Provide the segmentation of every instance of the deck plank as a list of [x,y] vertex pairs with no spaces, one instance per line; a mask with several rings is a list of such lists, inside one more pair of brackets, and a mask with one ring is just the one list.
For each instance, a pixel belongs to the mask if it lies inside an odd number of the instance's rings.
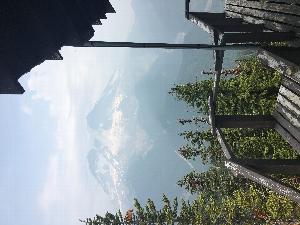
[[294,26],[299,28],[300,26],[300,21],[298,16],[291,15],[287,15],[279,13],[274,12],[270,13],[271,12],[261,10],[248,8],[246,7],[242,7],[234,5],[226,4],[226,10],[239,13],[241,14],[253,16],[274,22],[279,22],[288,25]]
[[300,126],[300,122],[298,118],[294,117],[294,116],[289,110],[278,104],[278,105],[275,112],[274,111],[273,116],[276,120],[278,122],[288,131],[299,141],[300,141],[300,132],[299,130]]
[[300,107],[300,97],[291,91],[286,88],[287,87],[281,86],[279,90],[279,93],[284,96],[284,97],[288,99],[292,102],[297,106]]
[[271,13],[273,12],[283,14],[288,14],[293,15],[300,16],[300,6],[299,6],[295,4],[294,5],[288,4],[280,4],[279,2],[269,1],[259,1],[239,0],[231,0],[226,2],[226,4],[250,8],[252,9],[265,10]]
[[300,4],[300,0],[267,0],[265,1],[269,3],[270,2],[281,4],[285,4],[292,5],[292,6],[297,5],[299,6]]
[[292,136],[289,132],[278,123],[275,124],[275,130],[290,144],[300,155],[300,144],[296,138]]
[[226,15],[232,17],[241,18],[245,21],[249,23],[258,24],[264,24],[265,27],[271,30],[276,31],[294,31],[297,37],[300,37],[300,27],[296,27],[285,23],[277,22],[272,21],[265,19],[252,15],[248,15],[236,12],[231,10],[227,8],[226,11]]
[[294,104],[294,103],[290,101],[285,97],[280,94],[278,94],[277,101],[280,104],[284,107],[288,109],[291,113],[293,113],[296,118],[300,119],[300,108]]
[[282,85],[293,92],[297,95],[300,96],[300,84],[298,80],[292,77],[288,76],[283,76],[282,83]]

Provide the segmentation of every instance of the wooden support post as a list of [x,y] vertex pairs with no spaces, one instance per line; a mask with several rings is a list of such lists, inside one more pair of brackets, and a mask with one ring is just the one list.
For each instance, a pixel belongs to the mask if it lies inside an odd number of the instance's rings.
[[213,93],[211,93],[208,99],[209,111],[209,122],[211,126],[212,130],[212,135],[216,137],[217,136],[216,134],[215,117],[215,103],[217,103],[213,100],[214,96],[213,98]]
[[190,7],[190,0],[185,0],[185,16],[188,20],[189,19]]
[[272,116],[256,115],[216,115],[215,117],[215,121],[216,127],[221,128],[252,128],[256,129],[263,128],[274,128],[275,121],[274,120]]
[[[214,50],[215,60],[215,76],[213,88],[213,102],[216,102],[217,95],[218,93],[219,85],[222,69],[223,64],[224,52],[223,50],[216,50],[215,52]],[[216,44],[218,44],[217,42]]]
[[276,174],[300,175],[300,160],[288,159],[237,159],[239,160],[235,160],[235,162],[241,165],[243,165],[265,173]]
[[290,199],[298,203],[300,203],[300,191],[286,184],[276,181],[269,177],[254,169],[249,168],[238,163],[230,160],[229,160],[225,162],[225,166],[233,172],[236,176],[240,175],[251,180],[264,186],[278,193],[279,194],[286,196]]

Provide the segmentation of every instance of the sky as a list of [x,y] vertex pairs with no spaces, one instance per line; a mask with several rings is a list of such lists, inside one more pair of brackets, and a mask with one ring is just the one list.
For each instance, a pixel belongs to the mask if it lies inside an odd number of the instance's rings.
[[[190,197],[185,191],[176,186],[176,180],[193,169],[205,170],[201,163],[187,163],[175,152],[184,142],[178,135],[181,129],[176,121],[180,117],[191,116],[194,112],[168,95],[169,88],[178,83],[195,80],[195,76],[203,69],[208,69],[213,59],[211,53],[194,51],[113,49],[107,48],[100,49],[64,47],[61,51],[64,61],[46,61],[33,69],[18,80],[27,91],[22,95],[1,95],[0,139],[1,143],[0,184],[0,224],[11,225],[21,225],[38,224],[44,225],[63,224],[67,225],[80,224],[78,219],[100,214],[120,208],[124,211],[132,207],[133,196],[145,201],[148,196],[157,201],[166,192],[169,196]],[[102,21],[103,25],[95,27],[95,35],[92,40],[121,41],[155,41],[175,43],[189,42],[198,43],[211,43],[210,36],[184,19],[184,0],[150,0],[110,0],[117,13],[107,15],[108,19]],[[221,10],[222,0],[218,4],[210,0],[195,0],[191,2],[193,8],[206,11]]]

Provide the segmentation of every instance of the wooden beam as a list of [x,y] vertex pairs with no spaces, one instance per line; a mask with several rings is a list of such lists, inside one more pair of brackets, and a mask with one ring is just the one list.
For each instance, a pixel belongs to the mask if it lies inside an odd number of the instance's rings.
[[[295,63],[290,61],[290,57],[286,57],[286,55],[281,55],[282,51],[290,52],[290,55],[294,48],[287,48],[277,47],[278,51],[277,50],[276,54],[273,48],[260,47],[258,51],[258,57],[264,64],[269,66],[270,67],[280,71],[280,72],[289,76],[300,70],[300,67]],[[300,50],[299,48],[299,52],[300,54]]]
[[223,68],[223,67],[224,51],[222,50],[216,50],[215,52],[214,50],[215,62],[215,71],[219,71],[221,72]]
[[299,66],[300,66],[300,58],[299,60],[300,49],[299,47],[295,47],[279,46],[267,46],[263,48],[265,49],[271,53],[272,53],[286,59],[291,62]]
[[[295,112],[290,110],[290,109],[279,103],[277,105],[275,114],[278,114],[283,117],[286,121],[290,123],[290,126],[288,127],[293,127],[293,130],[292,128],[291,132],[295,138],[296,137],[299,141],[300,139],[300,120],[299,118],[300,114],[295,114]],[[298,135],[299,137],[299,138],[297,137]],[[278,123],[278,120],[277,121]]]
[[219,88],[219,84],[221,76],[223,66],[224,52],[225,51],[221,51],[217,50],[215,52],[214,50],[215,62],[215,74],[213,86],[213,92],[212,99],[215,105],[216,105],[217,97]]
[[300,96],[300,86],[299,82],[300,82],[297,78],[293,78],[289,76],[284,76],[283,74],[282,85],[285,87],[290,90],[297,95]]
[[262,32],[265,28],[263,24],[227,24],[223,25],[215,25],[215,28],[221,32],[254,32],[254,33],[258,32]]
[[300,0],[266,0],[267,3],[271,2],[275,3],[284,4],[289,4],[293,6],[294,5],[300,5]]
[[289,41],[295,39],[295,34],[292,32],[257,32],[255,33],[225,33],[223,36],[224,43],[246,43],[250,42],[257,43],[263,42],[282,41]]
[[[219,13],[203,12],[190,12],[190,14],[196,17],[201,20],[206,20],[213,21],[211,20],[221,21],[225,19],[226,19],[225,14],[226,13]],[[240,19],[236,20],[235,18],[235,21],[243,21]]]
[[193,23],[195,24],[203,30],[208,33],[212,35],[214,35],[216,30],[215,29],[214,27],[202,21],[197,17],[190,13],[189,16],[189,20]]
[[277,22],[264,18],[258,17],[254,15],[244,14],[243,13],[232,10],[231,9],[226,7],[226,11],[225,12],[227,16],[241,18],[246,22],[256,24],[264,24],[264,26],[268,29],[275,31],[284,31],[282,32],[290,31],[294,31],[297,37],[300,37],[300,27],[296,27],[292,25],[282,22]]
[[290,144],[300,155],[300,144],[298,140],[280,124],[279,123],[275,123],[275,130]]
[[188,20],[189,19],[190,7],[190,0],[185,0],[185,16]]
[[299,142],[300,142],[300,129],[299,131],[300,124],[298,119],[293,117],[285,108],[280,105],[278,105],[276,110],[273,114],[273,115],[277,122],[278,123],[288,132]]
[[212,134],[216,137],[216,133],[215,118],[215,106],[216,102],[214,100],[213,94],[212,92],[209,96],[208,100],[209,110],[209,122],[211,126],[212,130]]
[[294,201],[298,203],[300,203],[300,191],[295,188],[281,182],[277,181],[276,181],[270,177],[265,175],[262,173],[254,169],[245,166],[233,161],[234,160],[229,160],[225,162],[225,166],[233,172],[236,176],[240,175],[255,182],[264,186],[272,190],[281,195],[283,195]]
[[300,121],[300,108],[292,102],[289,100],[284,96],[279,93],[277,97],[277,104],[279,104],[283,107],[287,109],[288,109],[289,112],[296,118]]
[[221,30],[217,29],[224,26],[228,26],[241,25],[243,22],[243,20],[239,18],[231,18],[225,17],[225,13],[217,13],[197,12],[190,12],[189,15],[189,20],[194,23],[202,29],[207,32],[211,34],[214,34],[214,32],[219,32],[217,33],[221,34]]
[[252,128],[256,129],[263,128],[274,128],[274,122],[275,122],[272,116],[260,115],[216,115],[215,118],[215,126],[219,128]]
[[116,47],[121,48],[123,47],[128,48],[149,48],[170,49],[193,49],[214,50],[240,50],[251,49],[256,50],[260,47],[259,45],[251,44],[240,44],[224,45],[220,45],[198,44],[180,44],[158,43],[146,43],[124,42],[115,42],[95,41],[89,41],[82,44],[76,44],[72,46],[77,47],[107,47],[112,48]]
[[300,96],[299,96],[291,91],[285,87],[284,86],[280,86],[279,93],[299,107],[300,107]]
[[300,160],[296,159],[237,159],[235,162],[239,164],[265,173],[276,174],[280,174],[299,175],[300,173]]

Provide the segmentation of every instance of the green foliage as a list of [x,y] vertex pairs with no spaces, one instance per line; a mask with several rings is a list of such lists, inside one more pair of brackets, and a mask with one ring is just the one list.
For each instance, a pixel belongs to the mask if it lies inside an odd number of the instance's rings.
[[[200,197],[193,203],[202,202],[197,205],[199,212],[196,217],[199,224],[270,224],[275,221],[291,219],[299,219],[299,205],[248,180],[235,177],[223,167],[224,157],[219,143],[206,128],[199,123],[199,130],[193,131],[186,131],[180,134],[188,143],[178,150],[182,156],[189,160],[196,160],[198,156],[203,163],[210,164],[211,168],[207,171],[200,173],[193,171],[178,181],[178,185],[183,187],[192,193],[197,193]],[[236,76],[227,77],[220,80],[219,94],[217,98],[217,115],[270,115],[274,109],[281,80],[279,73],[262,65],[259,61],[254,58],[240,60],[235,71],[239,71]],[[286,158],[295,159],[300,157],[286,141],[282,139],[278,133],[271,129],[223,129],[226,140],[237,158],[256,158],[275,159]],[[208,115],[208,97],[211,92],[213,81],[209,79],[174,87],[171,92],[177,99],[185,101],[188,105],[197,109],[200,115]],[[299,187],[299,183],[292,182],[292,178],[276,175],[275,177],[291,185]]]
[[245,179],[236,177],[231,173],[223,167],[216,167],[212,166],[209,170],[204,172],[200,173],[196,171],[193,171],[186,175],[180,180],[176,183],[180,186],[183,186],[189,191],[193,194],[196,193],[200,194],[200,193],[204,194],[208,196],[214,196],[217,198],[221,196],[226,195],[229,193],[232,193],[239,188],[244,190],[248,188],[249,182]]
[[[269,114],[273,111],[276,100],[276,98],[281,80],[281,76],[277,71],[264,67],[259,61],[254,58],[240,61],[238,67],[239,74],[231,78],[221,79],[220,84],[217,102],[218,104],[217,113],[221,115],[229,114],[236,115],[259,114]],[[208,113],[208,98],[211,92],[213,81],[214,80],[211,79],[207,80],[201,80],[193,83],[189,83],[182,85],[177,85],[176,87],[172,88],[170,93],[176,97],[177,99],[185,102],[189,105],[196,108],[200,112],[207,115]]]
[[218,165],[223,161],[224,157],[220,146],[217,140],[213,137],[212,133],[208,130],[200,130],[202,131],[196,130],[198,131],[186,131],[180,134],[188,143],[188,144],[179,149],[179,153],[185,158],[188,159],[196,159],[197,156],[199,156],[204,164],[208,163],[212,163],[214,165]]
[[[259,114],[270,115],[273,111],[275,106],[277,95],[281,80],[280,74],[276,71],[262,65],[259,61],[254,58],[240,60],[236,70],[239,71],[238,75],[221,79],[220,83],[219,94],[217,100],[217,113],[227,115],[252,115]],[[223,129],[228,142],[232,147],[233,151],[238,158],[292,158],[294,159],[299,157],[286,141],[282,139],[278,133],[271,129]],[[189,142],[178,151],[185,159],[194,159],[199,155],[204,163],[219,164],[223,158],[221,149],[218,143],[212,135],[200,125],[201,131],[187,131],[180,134]],[[208,97],[211,92],[212,84],[212,80],[201,80],[194,83],[189,83],[185,85],[178,85],[170,91],[177,99],[185,101],[189,105],[198,109],[200,114],[208,114]]]

